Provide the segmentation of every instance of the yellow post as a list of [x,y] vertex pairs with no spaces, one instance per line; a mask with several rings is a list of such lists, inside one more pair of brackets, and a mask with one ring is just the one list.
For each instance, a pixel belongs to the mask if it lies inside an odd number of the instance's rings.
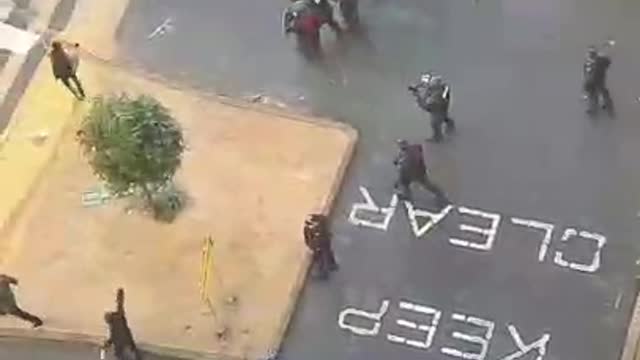
[[204,239],[202,254],[201,275],[201,297],[203,301],[209,305],[210,302],[207,289],[208,289],[209,278],[212,267],[211,261],[213,254],[213,241],[210,235]]

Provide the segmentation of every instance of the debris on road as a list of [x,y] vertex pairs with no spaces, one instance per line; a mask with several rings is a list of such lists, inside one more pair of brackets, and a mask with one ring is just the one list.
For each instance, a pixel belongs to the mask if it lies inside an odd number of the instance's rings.
[[107,203],[111,199],[111,195],[108,191],[104,186],[96,186],[96,187],[88,191],[83,192],[81,198],[83,207],[94,207],[101,206]]
[[173,22],[172,18],[166,18],[163,22],[163,23],[156,27],[153,32],[150,33],[147,37],[148,40],[151,40],[159,36],[165,35],[165,34],[174,30]]
[[249,101],[253,103],[263,102],[264,97],[263,94],[257,94],[250,97],[249,96]]
[[263,94],[255,94],[253,95],[245,96],[246,100],[252,103],[256,103],[267,104],[275,106],[281,108],[288,108],[288,105],[283,102],[270,97]]

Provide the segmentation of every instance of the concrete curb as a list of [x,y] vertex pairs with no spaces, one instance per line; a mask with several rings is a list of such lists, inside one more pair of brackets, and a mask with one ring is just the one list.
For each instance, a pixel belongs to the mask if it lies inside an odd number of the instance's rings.
[[[315,126],[336,129],[344,133],[348,139],[347,146],[343,154],[328,193],[317,211],[326,214],[330,214],[347,170],[353,156],[358,137],[357,131],[349,125],[324,118],[317,118],[307,114],[300,114],[271,105],[251,103],[251,102],[210,93],[204,94],[196,89],[176,84],[161,76],[133,71],[121,65],[116,65],[111,61],[104,60],[89,54],[89,57],[110,67],[120,69],[154,82],[158,82],[175,90],[190,92],[201,98],[221,103],[228,106],[259,112],[292,120],[311,124]],[[0,332],[0,338],[6,338],[92,344],[98,346],[105,340],[103,336],[92,334],[83,334],[57,329],[49,329],[45,328],[36,330],[20,328],[2,328]],[[280,322],[280,328],[269,346],[270,351],[261,359],[255,360],[272,359],[277,355],[287,330],[289,323],[297,304],[297,300],[305,282],[310,264],[311,257],[307,254],[296,271],[296,279],[288,296],[289,302],[286,306],[286,310]],[[163,356],[168,356],[186,359],[219,360],[244,360],[239,358],[220,353],[208,353],[158,344],[139,343],[139,347],[143,350]],[[46,165],[30,188],[35,189],[46,169]],[[59,142],[52,151],[51,158],[54,159],[59,146]]]
[[627,330],[626,337],[621,356],[621,360],[633,360],[637,358],[638,352],[638,348],[640,337],[640,277],[635,277],[635,288],[636,294],[632,309],[632,313]]
[[[20,340],[35,341],[43,341],[73,344],[94,345],[96,348],[96,353],[105,340],[104,335],[88,334],[77,333],[53,328],[49,329],[41,328],[36,330],[25,328],[2,328],[0,331],[0,339],[12,340],[16,341]],[[229,356],[224,354],[197,352],[186,349],[177,348],[158,344],[152,344],[137,342],[137,346],[145,352],[156,354],[161,356],[174,357],[180,359],[207,360],[245,360],[243,359]]]
[[[329,215],[334,207],[335,201],[340,190],[345,176],[352,159],[355,152],[355,148],[358,138],[358,134],[355,129],[345,124],[336,122],[332,124],[324,124],[322,125],[340,128],[349,138],[347,148],[343,155],[327,197],[324,200],[319,212]],[[289,296],[289,303],[281,321],[281,328],[275,338],[274,338],[270,347],[271,351],[264,359],[273,359],[279,352],[280,348],[285,336],[292,316],[295,310],[299,296],[304,286],[311,263],[311,255],[307,252],[305,258],[297,272],[297,277],[293,287]]]

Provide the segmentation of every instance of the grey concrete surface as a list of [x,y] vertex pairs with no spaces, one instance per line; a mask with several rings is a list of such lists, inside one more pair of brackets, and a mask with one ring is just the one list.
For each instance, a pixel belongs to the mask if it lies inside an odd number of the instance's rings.
[[[452,320],[453,313],[472,315],[495,323],[485,359],[502,359],[519,350],[507,326],[514,326],[526,345],[546,334],[551,335],[543,359],[613,359],[619,356],[634,295],[633,278],[638,269],[640,155],[640,103],[640,43],[636,40],[640,29],[640,3],[630,1],[564,0],[517,1],[509,0],[430,0],[362,1],[362,17],[367,26],[369,43],[353,41],[340,47],[327,35],[327,66],[320,69],[302,61],[280,31],[280,10],[288,2],[272,0],[137,0],[132,2],[119,32],[127,62],[202,89],[237,95],[263,93],[352,124],[361,132],[361,142],[333,218],[335,249],[342,268],[328,283],[308,282],[279,358],[287,360],[344,359],[348,360],[455,358],[442,353],[442,347],[477,353],[481,347],[452,336],[453,331],[483,336],[482,328]],[[394,142],[398,137],[421,143],[429,134],[429,124],[406,91],[406,85],[422,71],[432,69],[445,75],[453,87],[453,114],[460,131],[443,145],[425,144],[427,161],[434,179],[441,184],[456,204],[501,215],[497,236],[489,252],[451,245],[450,237],[483,241],[460,230],[460,224],[478,223],[478,218],[461,217],[459,206],[427,234],[417,239],[410,228],[406,212],[398,208],[387,231],[355,226],[347,221],[352,204],[363,201],[357,187],[367,186],[376,202],[388,203],[392,193]],[[582,59],[587,45],[603,42],[609,37],[616,39],[609,82],[619,115],[614,119],[585,117],[580,91]],[[433,318],[398,309],[399,301],[423,304],[442,312],[432,343],[426,350],[389,342],[388,333],[420,340],[426,335],[398,326],[398,318],[429,325]],[[563,251],[571,261],[590,262],[594,243],[573,239],[565,245],[559,240],[567,226],[607,236],[598,271],[586,274],[554,264],[555,251]],[[348,306],[374,312],[385,299],[391,303],[376,336],[357,336],[338,326],[338,314]],[[535,219],[555,225],[546,258],[537,261],[543,233],[513,225],[510,217]],[[169,17],[174,29],[152,39],[147,37]],[[433,208],[432,198],[418,194],[416,207]],[[536,349],[513,359],[535,359]],[[352,323],[371,327],[372,323],[350,319]]]

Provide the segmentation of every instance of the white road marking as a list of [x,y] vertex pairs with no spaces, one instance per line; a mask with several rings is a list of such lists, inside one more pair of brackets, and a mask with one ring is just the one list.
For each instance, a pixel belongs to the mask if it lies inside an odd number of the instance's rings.
[[621,303],[621,302],[623,295],[623,291],[619,292],[617,296],[614,304],[614,308],[617,309],[618,309]]
[[402,336],[391,334],[387,334],[387,340],[395,343],[402,344],[421,349],[428,349],[432,344],[437,326],[441,317],[441,311],[427,306],[401,301],[399,305],[401,310],[411,311],[425,315],[433,316],[429,325],[423,324],[419,324],[403,319],[396,320],[397,325],[426,333],[425,339],[421,341],[415,340],[410,340]]
[[[411,226],[415,236],[420,237],[424,235],[442,220],[454,207],[450,205],[446,207],[438,213],[434,213],[426,210],[418,209],[414,208],[410,202],[406,201],[404,203],[407,210],[408,215]],[[420,227],[418,223],[417,219],[422,217],[428,218],[427,222]]]
[[497,231],[501,216],[498,214],[485,212],[480,210],[463,207],[459,207],[458,210],[461,214],[471,215],[485,218],[491,220],[491,224],[490,228],[486,229],[464,224],[460,224],[460,230],[479,234],[486,237],[486,241],[483,243],[478,243],[456,238],[450,238],[449,242],[454,245],[479,250],[487,251],[491,250],[497,233]]
[[[379,230],[387,231],[395,214],[398,203],[398,196],[393,194],[388,207],[382,207],[376,204],[367,188],[360,185],[359,190],[366,201],[353,204],[348,220],[352,225],[369,227]],[[449,238],[448,242],[455,246],[488,252],[492,250],[497,234],[502,216],[499,214],[461,206],[456,207],[461,214],[475,216],[490,220],[490,224],[488,228],[463,224],[458,225],[461,231],[471,232],[484,237],[484,241],[480,242],[468,239]],[[603,235],[586,231],[578,231],[572,228],[566,228],[559,242],[566,242],[572,237],[578,237],[597,242],[597,248],[590,263],[585,264],[576,262],[572,262],[566,259],[562,250],[556,251],[552,261],[558,266],[581,272],[594,273],[600,268],[602,252],[608,240]],[[454,207],[450,205],[446,207],[438,213],[416,208],[409,202],[404,202],[412,231],[417,238],[423,236],[444,219]],[[545,231],[539,248],[537,256],[539,262],[544,262],[546,258],[553,239],[553,232],[555,228],[553,224],[525,218],[511,217],[512,224]],[[358,217],[364,215],[362,212],[369,212],[369,217],[377,215],[384,218],[374,221]],[[427,219],[426,223],[420,226],[417,220],[422,217]],[[635,263],[640,265],[640,259]]]
[[39,38],[38,34],[28,31],[22,30],[2,22],[0,22],[0,49],[8,50],[15,54],[24,55],[28,53],[31,48]]
[[490,341],[493,336],[495,326],[494,322],[476,317],[455,313],[451,316],[453,320],[461,322],[466,322],[473,325],[486,328],[485,333],[483,337],[471,335],[455,331],[451,334],[454,339],[461,340],[475,344],[480,345],[481,349],[480,353],[464,352],[460,350],[448,347],[441,348],[441,352],[450,356],[470,360],[484,360],[488,351]]
[[512,337],[515,343],[519,350],[513,353],[502,358],[501,360],[512,360],[521,357],[533,349],[537,348],[538,352],[538,357],[537,355],[536,360],[542,360],[546,352],[547,344],[551,338],[550,334],[546,333],[540,338],[532,343],[527,345],[523,341],[514,325],[508,324],[508,330]]
[[[338,320],[339,327],[343,329],[348,330],[355,334],[362,336],[374,336],[378,334],[381,326],[381,322],[382,318],[386,313],[389,307],[389,300],[384,300],[381,305],[380,309],[376,313],[366,312],[366,311],[354,308],[348,308],[340,312]],[[374,322],[374,326],[370,329],[348,324],[347,319],[348,316],[361,317]]]
[[[362,186],[358,188],[365,199],[365,203],[358,203],[354,204],[349,216],[349,222],[358,226],[364,226],[386,231],[392,218],[395,213],[398,201],[398,197],[394,194],[388,207],[380,207],[375,203],[367,189]],[[383,213],[385,216],[382,222],[375,222],[358,218],[357,214],[361,211],[366,211],[378,214]]]
[[539,249],[538,256],[538,261],[543,262],[548,250],[549,245],[551,241],[554,225],[534,220],[517,218],[513,217],[515,218],[511,218],[512,223],[518,225],[530,227],[535,229],[539,229],[545,231],[545,234]]
[[[411,340],[400,335],[389,333],[385,336],[387,341],[425,351],[433,345],[437,328],[441,324],[442,310],[408,301],[399,301],[398,308],[406,312],[410,311],[432,319],[425,324],[402,318],[395,319],[395,324],[406,329],[412,333],[421,332],[426,335],[420,340]],[[495,323],[477,316],[454,313],[449,317],[454,321],[461,322],[485,329],[482,335],[471,335],[456,330],[450,334],[453,339],[470,343],[480,348],[478,352],[466,352],[450,347],[441,347],[441,352],[447,355],[468,360],[482,360],[486,358],[495,329]],[[383,318],[389,309],[390,300],[383,300],[379,310],[374,313],[351,307],[344,309],[339,313],[338,322],[339,327],[357,335],[371,337],[378,335],[383,322]],[[537,350],[538,354],[537,360],[542,360],[546,352],[548,343],[552,337],[548,332],[529,344],[525,344],[514,325],[507,323],[507,329],[517,347],[516,351],[502,358],[501,360],[513,360],[522,357],[533,350]],[[374,322],[373,327],[363,327],[347,324],[347,316],[359,317]]]
[[583,231],[578,232],[575,228],[567,228],[564,233],[561,239],[562,242],[567,242],[569,238],[578,236],[582,238],[593,240],[597,242],[597,249],[594,254],[590,264],[583,264],[572,262],[565,260],[562,251],[556,251],[555,253],[554,262],[560,266],[570,268],[578,271],[591,273],[595,272],[599,269],[601,261],[601,253],[602,249],[606,243],[606,237],[599,234]]
[[156,27],[147,37],[148,40],[151,40],[156,37],[159,36],[165,35],[167,32],[172,31],[174,27],[172,18],[169,17],[164,20],[163,23]]

